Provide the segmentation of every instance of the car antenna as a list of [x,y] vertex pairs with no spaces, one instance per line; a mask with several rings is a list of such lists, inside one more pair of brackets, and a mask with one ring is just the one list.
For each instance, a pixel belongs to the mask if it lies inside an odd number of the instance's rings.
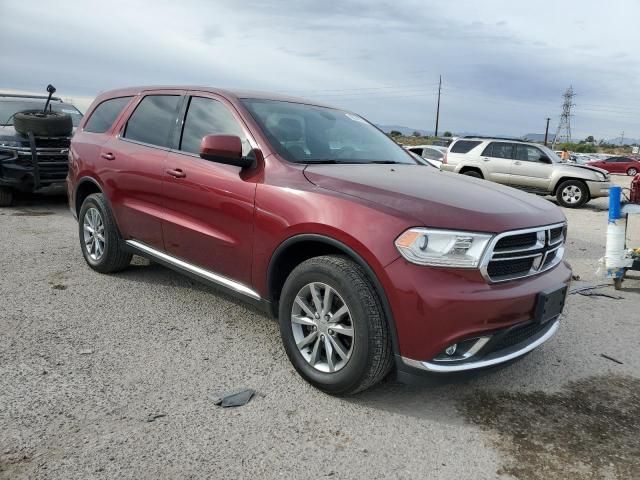
[[53,94],[54,93],[56,92],[56,88],[52,85],[51,84],[47,85],[46,90],[49,94],[44,108],[42,113],[46,114]]

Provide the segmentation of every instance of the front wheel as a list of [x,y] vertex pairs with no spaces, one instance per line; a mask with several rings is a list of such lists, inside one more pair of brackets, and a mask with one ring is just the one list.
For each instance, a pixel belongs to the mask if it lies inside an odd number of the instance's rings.
[[328,255],[310,259],[297,266],[286,280],[280,300],[279,317],[281,335],[287,355],[295,368],[302,377],[320,390],[337,395],[353,394],[366,389],[383,379],[390,369],[392,358],[390,336],[387,323],[379,298],[362,268],[351,260],[341,256]]
[[585,204],[589,199],[589,194],[588,189],[585,183],[578,180],[568,180],[561,183],[557,188],[556,195],[557,200],[560,205],[567,208],[578,208]]
[[131,261],[132,255],[125,250],[123,242],[109,207],[102,194],[92,194],[85,199],[80,210],[78,221],[79,225],[79,239],[83,255],[88,265],[93,269],[102,273],[109,273],[118,271],[127,267]]
[[627,171],[627,175],[630,176],[634,176],[638,173],[638,169],[634,167],[630,167]]

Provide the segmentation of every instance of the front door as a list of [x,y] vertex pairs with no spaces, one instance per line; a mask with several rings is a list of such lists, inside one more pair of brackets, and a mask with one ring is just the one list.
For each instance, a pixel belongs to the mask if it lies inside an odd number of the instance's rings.
[[550,159],[545,159],[546,155],[537,147],[529,145],[517,144],[515,158],[511,172],[511,185],[516,186],[523,187],[528,189],[548,191],[553,168]]
[[256,182],[245,176],[239,167],[214,162],[199,158],[200,142],[204,136],[210,134],[237,135],[242,139],[244,156],[251,150],[246,131],[232,106],[216,96],[202,93],[193,93],[187,100],[181,133],[175,137],[176,148],[168,154],[164,179],[164,203],[166,215],[163,224],[165,248],[168,253],[189,263],[250,286],[253,243],[253,222]]

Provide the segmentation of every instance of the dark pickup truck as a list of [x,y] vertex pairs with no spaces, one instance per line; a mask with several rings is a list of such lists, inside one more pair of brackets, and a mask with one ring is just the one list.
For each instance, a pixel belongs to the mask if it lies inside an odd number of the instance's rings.
[[[6,94],[0,92],[0,206],[10,206],[15,191],[31,192],[57,184],[63,185],[68,171],[68,152],[72,133],[82,117],[81,112],[73,105],[63,102],[60,98],[48,96]],[[48,101],[46,114],[43,110]]]

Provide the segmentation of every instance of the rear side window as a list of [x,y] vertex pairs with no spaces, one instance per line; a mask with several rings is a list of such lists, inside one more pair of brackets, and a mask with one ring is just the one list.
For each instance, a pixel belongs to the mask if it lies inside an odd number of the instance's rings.
[[472,149],[477,146],[481,143],[480,141],[460,140],[451,145],[450,153],[468,153]]
[[481,155],[496,158],[513,159],[513,150],[514,144],[508,143],[496,142],[491,142]]
[[185,120],[179,150],[197,154],[200,152],[200,144],[204,136],[212,134],[223,135],[234,135],[241,138],[243,149],[243,155],[247,155],[251,149],[250,145],[241,127],[227,108],[220,102],[212,99],[201,97],[192,97],[190,101]]
[[106,100],[96,107],[84,128],[84,131],[95,133],[104,133],[110,128],[123,109],[129,102],[132,97],[122,97]]
[[168,147],[170,142],[169,136],[172,128],[175,124],[178,106],[180,102],[180,96],[176,95],[149,95],[142,100],[128,120],[123,137],[130,140],[163,147]]

